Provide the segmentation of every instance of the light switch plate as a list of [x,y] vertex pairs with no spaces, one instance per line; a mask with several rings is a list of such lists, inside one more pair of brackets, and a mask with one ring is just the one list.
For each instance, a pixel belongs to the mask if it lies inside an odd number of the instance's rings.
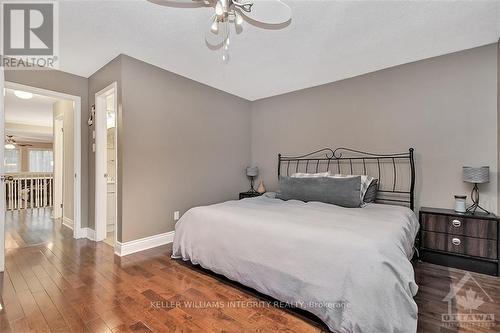
[[180,215],[179,211],[174,211],[174,219],[175,221],[179,220],[180,216]]

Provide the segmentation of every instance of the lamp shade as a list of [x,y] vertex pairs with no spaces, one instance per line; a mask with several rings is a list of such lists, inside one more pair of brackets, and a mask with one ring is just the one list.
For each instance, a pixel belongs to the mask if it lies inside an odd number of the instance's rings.
[[258,176],[258,167],[247,167],[246,170],[246,175],[249,177],[254,177]]
[[475,183],[485,183],[489,182],[489,168],[488,166],[478,167],[468,167],[464,166],[463,169],[463,180],[464,182]]

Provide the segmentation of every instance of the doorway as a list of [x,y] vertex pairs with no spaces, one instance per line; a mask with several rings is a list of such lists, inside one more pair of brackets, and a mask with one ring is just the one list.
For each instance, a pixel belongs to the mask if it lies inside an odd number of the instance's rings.
[[117,219],[117,122],[117,84],[116,82],[95,94],[95,151],[96,155],[95,162],[96,177],[95,196],[95,215],[96,241],[103,241],[112,246],[116,245]]
[[79,97],[5,81],[0,76],[0,87],[3,92],[0,102],[0,135],[5,139],[0,149],[0,175],[2,175],[0,202],[0,213],[5,217],[0,228],[0,264],[3,264],[5,248],[13,248],[58,241],[66,237],[79,238],[83,235],[81,225],[81,120],[81,102]]

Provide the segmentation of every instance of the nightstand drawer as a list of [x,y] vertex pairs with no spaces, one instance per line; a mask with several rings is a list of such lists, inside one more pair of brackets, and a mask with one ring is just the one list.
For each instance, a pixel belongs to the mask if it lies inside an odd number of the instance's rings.
[[423,241],[422,245],[424,249],[444,251],[446,252],[491,259],[497,259],[497,240],[468,237],[457,235],[434,232],[426,231],[422,231]]
[[458,235],[465,235],[469,237],[485,238],[494,240],[497,239],[497,231],[498,225],[496,220],[490,220],[471,217],[465,217],[422,213],[422,229],[426,231],[432,231],[442,233]]

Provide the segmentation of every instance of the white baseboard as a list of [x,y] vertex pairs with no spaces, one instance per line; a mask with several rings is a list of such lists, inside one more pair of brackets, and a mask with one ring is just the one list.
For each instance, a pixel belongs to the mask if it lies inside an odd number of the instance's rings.
[[119,256],[123,256],[127,255],[159,246],[168,244],[173,242],[174,238],[174,231],[164,233],[127,242],[122,243],[118,242],[115,245],[115,253]]
[[93,229],[86,227],[80,229],[76,238],[78,239],[85,238],[86,238],[93,241],[95,240],[95,232]]
[[95,231],[93,229],[86,227],[84,228],[82,228],[86,238],[93,241],[95,240]]
[[74,227],[74,224],[73,220],[67,217],[63,217],[63,219],[62,224],[67,227],[71,229],[72,231]]

